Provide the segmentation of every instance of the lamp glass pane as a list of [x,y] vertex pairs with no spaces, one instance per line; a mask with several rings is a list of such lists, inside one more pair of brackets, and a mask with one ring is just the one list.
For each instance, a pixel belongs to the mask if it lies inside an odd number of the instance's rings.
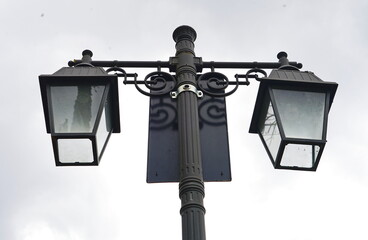
[[270,102],[268,106],[267,112],[265,118],[260,124],[260,131],[264,141],[267,145],[268,149],[272,156],[274,161],[276,159],[279,148],[281,142],[281,138],[278,126],[277,125],[276,119],[273,108],[271,102]]
[[316,145],[291,144],[289,144],[285,146],[285,148],[280,164],[281,166],[296,167],[300,167],[309,168],[313,167],[313,166],[317,159],[318,154],[320,150],[320,147]]
[[50,90],[54,129],[55,133],[88,133],[92,132],[105,87],[104,85],[95,85],[79,84],[81,85],[69,86],[50,86]]
[[321,140],[323,135],[323,131],[326,93],[318,92],[311,92],[277,89],[273,89],[273,92],[277,108],[281,119],[280,120],[284,130],[285,137],[290,138],[313,139]]
[[62,163],[90,163],[94,161],[93,154],[92,141],[89,139],[58,139],[58,147],[59,161]]
[[100,157],[101,151],[102,151],[109,134],[110,133],[112,129],[111,128],[110,119],[107,115],[106,116],[105,107],[102,113],[100,122],[98,126],[96,135],[97,141],[97,148],[98,154]]

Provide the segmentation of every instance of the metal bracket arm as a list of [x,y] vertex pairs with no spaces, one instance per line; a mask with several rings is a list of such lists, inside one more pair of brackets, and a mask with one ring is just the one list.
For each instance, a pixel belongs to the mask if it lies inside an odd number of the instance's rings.
[[[254,68],[269,69],[275,69],[281,67],[283,63],[277,62],[216,62],[212,61],[208,62],[203,61],[201,57],[194,57],[194,63],[198,72],[202,72],[203,68],[229,68],[250,69]],[[139,68],[159,68],[157,67],[165,68],[169,68],[170,72],[175,72],[174,68],[177,63],[177,59],[175,57],[171,57],[168,61],[116,61],[97,61],[91,60],[89,63],[97,67],[116,67]],[[75,66],[83,62],[82,60],[75,60],[67,62],[70,67]],[[294,66],[298,68],[302,68],[302,64],[297,62],[289,62],[288,66],[289,65]]]

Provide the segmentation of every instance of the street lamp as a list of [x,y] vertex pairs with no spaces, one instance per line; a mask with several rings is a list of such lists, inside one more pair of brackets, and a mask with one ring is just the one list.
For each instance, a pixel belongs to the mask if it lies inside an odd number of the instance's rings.
[[[179,182],[179,195],[181,200],[182,232],[183,240],[205,240],[204,208],[204,181],[231,181],[231,176],[228,146],[226,107],[225,98],[235,92],[242,85],[250,85],[250,79],[261,81],[249,133],[258,133],[275,168],[302,170],[316,170],[326,141],[327,116],[337,88],[337,83],[324,82],[312,73],[299,71],[303,64],[288,61],[286,53],[282,52],[278,55],[279,62],[223,62],[205,61],[195,56],[194,43],[197,36],[195,30],[188,26],[180,26],[173,32],[173,38],[176,43],[175,57],[170,57],[169,61],[92,61],[92,52],[88,50],[84,51],[82,60],[69,61],[69,66],[51,75],[43,75],[39,77],[47,130],[52,137],[56,165],[98,165],[111,133],[120,133],[117,78],[123,78],[125,85],[133,84],[140,93],[150,97],[150,118],[147,182]],[[244,74],[235,74],[235,81],[230,81],[227,76],[214,70],[223,68],[250,69]],[[137,73],[128,73],[122,68],[155,68],[154,72],[148,74],[143,80],[138,80]],[[175,74],[163,72],[161,68],[166,68]],[[273,69],[268,77],[265,69]],[[210,69],[210,72],[200,74],[204,69]],[[230,90],[226,89],[230,86],[234,87]],[[140,88],[143,84],[146,89]]]
[[[109,75],[102,67],[94,67],[86,62],[78,66],[74,67],[65,67],[51,75],[42,75],[39,77],[47,131],[51,134],[56,165],[60,166],[83,165],[98,165],[103,153],[111,133],[120,133],[120,127],[118,100],[117,75]],[[85,50],[84,54],[85,58],[92,54]]]
[[[249,133],[258,133],[275,168],[280,169],[307,170],[315,171],[316,170],[326,142],[327,123],[328,115],[337,88],[337,84],[332,82],[324,82],[311,72],[301,72],[299,69],[289,66],[286,61],[280,68],[272,71],[269,77],[261,78],[255,107]],[[285,61],[286,53],[279,53],[280,62]]]

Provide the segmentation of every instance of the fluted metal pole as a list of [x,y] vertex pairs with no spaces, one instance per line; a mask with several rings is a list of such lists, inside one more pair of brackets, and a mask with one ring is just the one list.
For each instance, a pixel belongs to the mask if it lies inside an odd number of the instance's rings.
[[[180,212],[182,217],[182,240],[205,240],[205,220],[204,222],[205,209],[203,204],[204,192],[204,185],[202,171],[202,164],[200,146],[199,121],[198,113],[197,96],[194,92],[185,91],[178,95],[177,103],[179,135],[180,173],[179,193],[181,201],[181,208]],[[196,38],[196,33],[194,29],[188,26],[180,26],[174,31],[173,36],[176,46],[176,75],[178,86],[185,84],[196,86],[196,67],[194,63],[195,54],[194,51],[194,42]]]

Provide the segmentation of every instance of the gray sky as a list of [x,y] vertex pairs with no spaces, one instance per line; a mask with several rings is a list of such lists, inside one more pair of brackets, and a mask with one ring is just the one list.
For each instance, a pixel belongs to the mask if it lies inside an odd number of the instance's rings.
[[[148,98],[138,93],[133,86],[119,85],[122,134],[113,134],[99,167],[55,167],[50,136],[46,133],[39,87],[38,75],[53,73],[72,59],[81,57],[81,52],[87,48],[93,51],[95,60],[167,60],[176,53],[171,34],[176,27],[184,24],[192,26],[197,32],[196,54],[205,61],[276,61],[278,51],[287,51],[290,60],[304,63],[303,70],[312,71],[323,80],[340,83],[329,117],[328,142],[316,173],[274,170],[258,136],[248,132],[258,86],[256,81],[227,98],[227,107],[232,173],[233,181],[226,183],[207,183],[205,202],[207,239],[214,240],[223,239],[284,240],[367,239],[368,193],[367,128],[360,120],[368,118],[365,101],[367,84],[365,80],[368,52],[368,2],[363,0],[335,1],[320,0],[302,1],[281,0],[267,1],[178,1],[174,0],[160,1],[74,1],[18,1],[2,0],[0,9],[2,92],[0,99],[3,116],[0,120],[0,150],[2,155],[0,162],[0,239],[13,240],[53,240],[181,239],[180,201],[177,184],[146,184],[146,173],[148,114]],[[152,71],[140,69],[136,71],[141,78]],[[220,71],[231,77],[244,71]]]

